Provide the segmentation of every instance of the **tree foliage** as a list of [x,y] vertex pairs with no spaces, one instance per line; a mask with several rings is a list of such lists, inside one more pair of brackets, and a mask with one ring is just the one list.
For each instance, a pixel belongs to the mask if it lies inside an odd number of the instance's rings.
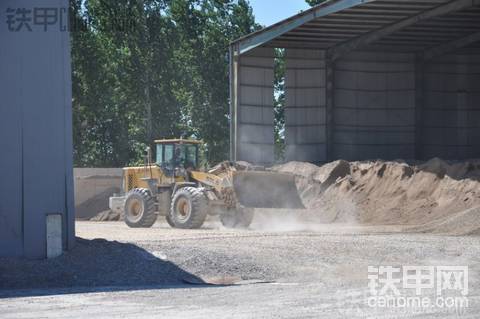
[[229,135],[228,115],[229,111],[228,46],[229,42],[258,28],[247,0],[71,0],[71,20],[74,26],[72,34],[72,67],[74,126],[74,158],[76,166],[121,166],[139,163],[144,148],[157,138],[194,137],[205,141],[208,160],[212,163],[227,159]]
[[285,158],[286,143],[285,138],[285,77],[286,73],[285,56],[285,50],[277,48],[275,49],[274,72],[274,137],[275,147],[274,151],[275,161],[279,162],[283,162]]
[[328,0],[306,0],[304,1],[310,5],[310,6],[314,6],[322,3]]

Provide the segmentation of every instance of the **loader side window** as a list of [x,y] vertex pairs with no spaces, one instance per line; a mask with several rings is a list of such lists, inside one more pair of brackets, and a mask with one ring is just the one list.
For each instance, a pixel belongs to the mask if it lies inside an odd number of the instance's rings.
[[173,163],[174,151],[174,145],[157,144],[156,155],[156,164],[160,166],[168,165],[172,165]]
[[174,145],[164,145],[164,155],[162,164],[171,165],[175,162],[173,161],[174,157]]
[[173,145],[157,144],[157,154],[156,158],[157,158],[156,162],[159,166],[172,164],[173,162]]
[[163,164],[163,153],[164,145],[158,144],[157,143],[156,154],[156,164],[160,166]]

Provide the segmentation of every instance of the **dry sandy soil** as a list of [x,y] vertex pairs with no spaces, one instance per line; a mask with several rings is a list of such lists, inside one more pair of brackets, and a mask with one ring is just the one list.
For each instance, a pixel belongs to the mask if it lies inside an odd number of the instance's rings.
[[[85,239],[79,243],[80,248],[69,253],[70,267],[77,267],[81,256],[88,264],[86,271],[100,270],[100,276],[77,272],[78,278],[69,283],[75,287],[20,290],[0,290],[0,318],[111,318],[115,317],[138,318],[204,318],[208,317],[263,318],[452,318],[456,311],[438,308],[418,309],[381,309],[368,307],[367,267],[383,265],[464,265],[470,267],[470,279],[469,308],[460,310],[463,318],[477,318],[480,310],[480,284],[477,279],[480,268],[480,237],[398,233],[403,229],[396,226],[380,227],[368,226],[302,224],[297,221],[289,228],[288,224],[277,222],[274,229],[267,229],[262,219],[271,219],[266,212],[256,216],[251,230],[233,231],[224,229],[215,221],[209,222],[203,230],[186,231],[170,229],[164,222],[158,222],[153,228],[144,230],[130,229],[120,222],[77,222],[77,235]],[[194,285],[202,281],[228,284],[221,286]],[[74,283],[83,280],[89,285],[88,289]],[[111,242],[89,241],[96,238],[105,238]],[[137,285],[128,278],[143,278]],[[85,245],[95,249],[85,250]],[[3,265],[3,271],[11,271]],[[110,285],[105,285],[106,277]]]
[[[293,162],[274,167],[275,171],[293,173],[296,177],[297,187],[304,203],[312,212],[309,217],[324,223],[342,223],[378,225],[428,225],[428,231],[434,231],[438,222],[439,231],[460,234],[468,234],[480,230],[480,218],[471,218],[480,217],[478,209],[465,214],[466,211],[480,207],[480,160],[474,160],[459,162],[449,162],[436,158],[427,162],[407,163],[401,160],[388,162],[379,160],[359,162],[336,161],[319,167],[308,163]],[[451,229],[447,229],[446,223],[450,223]],[[463,224],[456,228],[455,223]]]

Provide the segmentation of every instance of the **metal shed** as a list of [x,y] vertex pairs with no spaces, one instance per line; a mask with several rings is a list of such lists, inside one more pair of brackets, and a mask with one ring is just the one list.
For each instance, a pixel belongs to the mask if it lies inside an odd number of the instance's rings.
[[231,159],[267,164],[272,163],[274,158],[273,107],[273,72],[274,48],[284,48],[286,63],[285,86],[286,101],[285,112],[286,160],[324,162],[337,159],[358,160],[378,158],[389,159],[425,159],[433,157],[448,159],[462,159],[480,157],[480,0],[331,0],[269,27],[241,38],[231,44]]
[[55,245],[56,252],[73,246],[75,237],[74,222],[72,163],[72,131],[71,86],[69,33],[67,29],[68,9],[68,1],[64,0],[8,0],[0,2],[0,155],[0,256],[24,256],[30,258],[42,258],[47,257],[48,243]]

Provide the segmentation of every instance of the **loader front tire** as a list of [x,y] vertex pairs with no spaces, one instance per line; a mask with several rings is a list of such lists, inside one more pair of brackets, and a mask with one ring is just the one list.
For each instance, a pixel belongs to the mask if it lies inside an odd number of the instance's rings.
[[170,216],[170,213],[168,213],[166,217],[166,220],[170,227],[171,226],[173,228],[175,228],[175,225]]
[[167,216],[167,220],[170,225],[176,228],[185,229],[196,229],[201,228],[208,214],[208,204],[207,199],[202,189],[191,187],[185,187],[177,191],[174,195],[171,205],[169,216]]
[[155,211],[155,202],[153,197],[148,189],[139,188],[135,188],[128,192],[126,197],[124,209],[125,213],[125,222],[129,227],[134,228],[150,228],[155,222],[157,218],[157,215]]
[[236,229],[244,229],[249,227],[253,220],[254,214],[254,210],[250,208],[241,208],[237,209],[232,209],[227,211],[220,215],[221,224],[227,228]]

